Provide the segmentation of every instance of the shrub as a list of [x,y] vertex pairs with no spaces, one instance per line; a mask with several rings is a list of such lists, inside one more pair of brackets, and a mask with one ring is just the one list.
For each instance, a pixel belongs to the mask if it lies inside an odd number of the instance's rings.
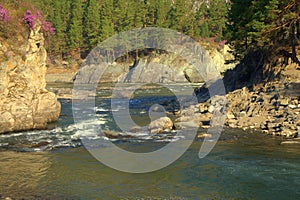
[[22,20],[27,27],[31,30],[33,30],[35,27],[36,23],[38,23],[39,22],[41,26],[41,30],[45,33],[46,36],[53,35],[55,34],[55,29],[52,24],[52,23],[45,20],[41,13],[41,11],[37,10],[36,9],[34,13],[30,10],[27,10]]
[[2,24],[2,25],[6,23],[7,23],[10,18],[9,13],[9,11],[3,8],[3,7],[0,3],[0,24]]
[[37,16],[36,18],[36,16],[32,14],[30,10],[27,10],[22,20],[25,24],[30,30],[33,30],[35,26]]

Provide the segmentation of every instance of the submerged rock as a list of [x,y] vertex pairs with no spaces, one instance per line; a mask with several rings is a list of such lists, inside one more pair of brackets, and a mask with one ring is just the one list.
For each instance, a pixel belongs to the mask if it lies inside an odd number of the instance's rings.
[[119,132],[112,131],[108,130],[104,130],[103,133],[107,138],[114,139],[120,138],[121,136]]
[[11,57],[8,61],[0,63],[0,133],[12,132],[35,129],[44,129],[49,122],[57,121],[60,113],[60,105],[55,94],[46,90],[45,73],[46,75],[46,63],[47,53],[44,47],[44,39],[43,34],[39,32],[40,28],[38,25],[30,34],[27,48],[27,52],[24,60],[19,56]]
[[300,144],[300,141],[283,141],[285,142],[281,142],[281,145],[296,144]]

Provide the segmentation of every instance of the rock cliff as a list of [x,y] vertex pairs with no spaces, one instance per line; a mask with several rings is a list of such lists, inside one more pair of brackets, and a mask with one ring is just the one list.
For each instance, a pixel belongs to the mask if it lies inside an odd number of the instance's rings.
[[[139,83],[185,83],[188,81],[194,83],[203,83],[204,81],[203,74],[186,60],[178,55],[185,54],[182,52],[181,54],[177,55],[173,53],[157,53],[153,52],[149,55],[139,59],[135,62],[131,64],[131,68],[129,63],[117,63],[115,62],[110,65],[106,66],[90,65],[88,61],[81,66],[79,73],[86,71],[81,74],[83,80],[89,80],[97,70],[100,71],[101,77],[99,77],[99,83],[108,82],[116,82]],[[225,72],[226,70],[234,68],[236,64],[224,64],[228,58],[230,61],[232,55],[227,51],[229,50],[227,46],[225,46],[223,52],[215,49],[208,51],[215,64],[217,70],[221,73]],[[50,82],[51,78],[52,77],[48,76],[48,81]]]
[[[46,128],[47,123],[55,121],[58,119],[60,112],[60,105],[55,94],[46,90],[46,83],[45,79],[46,69],[46,63],[47,53],[44,47],[44,38],[42,33],[40,33],[40,27],[38,26],[33,30],[32,30],[29,37],[25,56],[23,58],[17,55],[10,57],[7,61],[0,63],[0,134],[3,133],[36,129],[42,129]],[[5,52],[4,52],[2,47],[2,52],[0,48],[0,56],[4,57]]]
[[[192,83],[202,83],[205,81],[200,69],[197,69],[186,60],[182,57],[179,56],[172,53],[157,54],[153,53],[149,57],[140,59],[130,70],[127,75],[123,81],[136,83],[136,82],[159,83],[183,83],[188,81]],[[222,73],[229,69],[234,68],[235,64],[225,64],[226,59],[228,59],[228,48],[226,45],[226,49],[223,53],[215,49],[208,51],[216,66],[216,70]]]

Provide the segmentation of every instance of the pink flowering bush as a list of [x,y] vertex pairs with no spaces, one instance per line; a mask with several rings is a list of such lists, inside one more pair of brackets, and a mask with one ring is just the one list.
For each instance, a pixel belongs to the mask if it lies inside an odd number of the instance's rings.
[[41,27],[42,31],[47,35],[45,36],[49,36],[49,34],[54,35],[55,33],[55,29],[52,24],[52,23],[45,20],[42,15],[40,11],[38,10],[34,11],[36,12],[34,14],[31,10],[27,10],[23,18],[23,23],[31,30],[33,30],[34,29],[36,24],[38,21],[41,23]]
[[37,18],[35,14],[34,16],[30,10],[27,10],[23,18],[23,21],[27,26],[30,30],[33,30],[35,26],[36,20]]
[[3,7],[0,3],[0,24],[2,24],[2,25],[6,23],[7,23],[10,18],[9,13],[9,11],[3,8]]

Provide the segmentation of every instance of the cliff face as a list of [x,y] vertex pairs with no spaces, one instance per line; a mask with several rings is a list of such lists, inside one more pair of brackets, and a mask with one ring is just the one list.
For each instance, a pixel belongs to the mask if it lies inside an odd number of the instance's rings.
[[[46,128],[47,123],[57,121],[60,113],[60,105],[55,94],[46,90],[46,83],[45,79],[46,69],[46,63],[47,53],[44,47],[44,39],[43,34],[39,33],[40,27],[37,27],[35,30],[31,31],[28,41],[27,50],[25,57],[25,61],[19,56],[13,56],[7,61],[0,63],[0,133],[19,131],[34,129],[41,129]],[[4,56],[5,52],[0,50],[0,56]]]
[[[192,65],[188,61],[181,57],[177,55],[173,54],[166,54],[156,55],[154,54],[148,58],[142,59],[133,67],[125,78],[124,82],[134,82],[169,83],[183,83],[188,81],[192,83],[201,83],[205,82],[205,74],[200,73],[203,70],[197,68]],[[229,69],[233,69],[234,64],[229,65],[224,63],[228,58],[229,53],[227,53],[228,48],[227,45],[225,50],[224,48],[224,52],[220,52],[216,49],[209,51],[207,51],[212,59],[218,72],[222,73]],[[203,64],[203,68],[206,68],[205,64]],[[179,53],[184,55],[184,52]]]
[[[83,80],[90,80],[90,77],[93,77],[97,70],[101,72],[101,77],[98,82],[117,82],[140,83],[185,83],[188,81],[192,83],[203,83],[205,78],[204,79],[203,74],[186,60],[179,55],[184,55],[184,52],[181,52],[181,54],[177,55],[173,53],[152,53],[145,57],[138,59],[135,63],[131,63],[132,66],[130,68],[128,63],[117,63],[115,62],[110,65],[106,67],[105,65],[101,66],[90,64],[84,63],[81,67],[79,71]],[[224,64],[227,59],[232,59],[230,54],[227,52],[228,48],[226,45],[226,49],[222,52],[215,50],[208,51],[211,57],[215,64],[216,70],[222,73],[229,69],[231,69],[236,65],[232,64]],[[50,78],[52,77],[48,76],[48,81],[52,79]],[[204,64],[203,67],[207,67]]]

